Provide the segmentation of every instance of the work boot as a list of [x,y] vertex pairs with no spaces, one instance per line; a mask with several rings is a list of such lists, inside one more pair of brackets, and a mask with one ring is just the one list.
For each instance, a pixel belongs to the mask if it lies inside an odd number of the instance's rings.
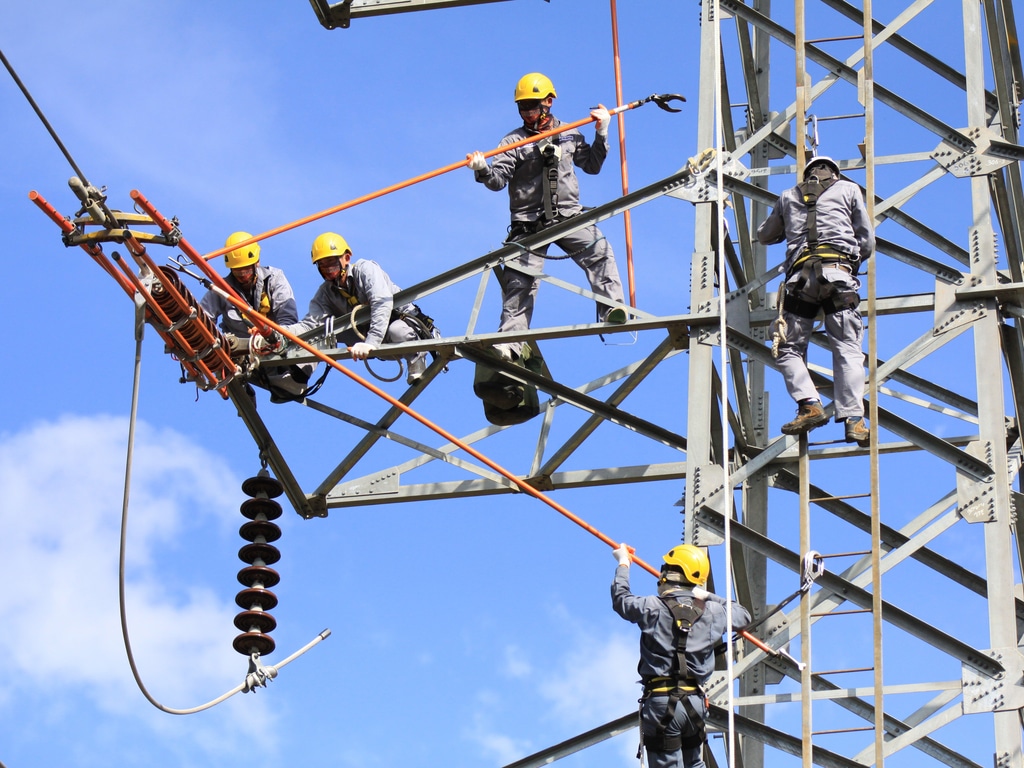
[[799,403],[797,415],[795,419],[783,425],[781,429],[782,433],[792,435],[798,435],[803,434],[827,422],[828,418],[824,411],[820,402],[816,400]]
[[863,417],[851,417],[846,419],[845,426],[845,441],[849,443],[855,443],[864,448],[869,447],[870,443],[870,431]]
[[625,309],[618,307],[613,307],[608,313],[605,318],[605,322],[611,324],[625,324],[628,318]]
[[410,387],[415,384],[421,379],[425,372],[427,366],[425,356],[419,355],[408,360],[408,368],[407,383]]

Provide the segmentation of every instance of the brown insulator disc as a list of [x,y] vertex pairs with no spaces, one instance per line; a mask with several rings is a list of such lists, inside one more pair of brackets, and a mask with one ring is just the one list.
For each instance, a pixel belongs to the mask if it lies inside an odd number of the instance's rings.
[[251,542],[256,541],[260,536],[268,543],[278,540],[281,536],[281,528],[275,523],[264,520],[253,520],[245,523],[240,527],[239,532],[240,536],[244,539]]
[[283,486],[277,479],[272,477],[268,474],[262,472],[256,476],[245,479],[241,486],[242,491],[248,496],[253,497],[257,497],[264,494],[268,498],[274,499],[283,493]]
[[276,629],[277,624],[274,618],[271,614],[260,611],[243,611],[235,616],[234,621],[234,625],[240,630],[244,632],[257,632],[265,634]]
[[272,588],[280,582],[280,574],[274,569],[264,566],[251,565],[240,570],[237,577],[239,582],[247,587],[254,587],[257,583],[266,588]]
[[248,499],[240,505],[240,511],[247,518],[254,521],[261,512],[266,520],[274,520],[281,516],[282,510],[281,504],[272,499],[256,497]]
[[263,564],[271,565],[280,560],[280,551],[272,545],[261,543],[252,543],[242,546],[238,553],[239,560],[252,564],[258,559],[263,561]]
[[239,591],[235,599],[237,605],[241,608],[251,610],[259,609],[265,611],[274,609],[278,603],[278,598],[273,592],[267,589],[257,588],[250,588]]
[[272,637],[258,633],[248,632],[235,637],[232,643],[234,649],[241,654],[248,656],[255,652],[262,656],[266,656],[272,653],[276,647],[276,645]]

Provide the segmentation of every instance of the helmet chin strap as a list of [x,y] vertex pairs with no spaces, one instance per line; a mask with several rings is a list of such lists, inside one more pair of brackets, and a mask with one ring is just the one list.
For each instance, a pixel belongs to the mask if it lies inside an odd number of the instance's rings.
[[659,594],[663,594],[667,591],[693,585],[687,580],[683,574],[673,569],[664,569],[658,581],[658,588]]
[[552,117],[550,112],[550,108],[542,105],[537,118],[532,124],[528,123],[524,120],[524,125],[527,129],[539,132],[545,130],[550,125]]

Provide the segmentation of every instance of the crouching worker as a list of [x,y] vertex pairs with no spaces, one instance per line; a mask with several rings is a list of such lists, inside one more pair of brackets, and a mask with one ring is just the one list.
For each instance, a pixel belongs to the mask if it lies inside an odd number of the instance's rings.
[[[630,550],[624,542],[612,552],[618,563],[611,589],[613,609],[623,618],[638,625],[641,629],[639,672],[644,688],[641,704],[641,736],[651,768],[705,768],[702,751],[706,738],[707,701],[702,687],[714,671],[714,650],[728,629],[726,599],[708,592],[704,588],[711,566],[704,550],[692,545],[678,545],[665,554],[656,596],[633,596],[629,586]],[[750,613],[738,603],[731,602],[733,628],[740,630],[751,621]]]
[[[225,264],[230,271],[224,280],[253,310],[281,326],[287,326],[298,321],[296,305],[292,289],[283,271],[278,268],[260,265],[260,243],[254,243],[228,251],[224,256]],[[251,333],[255,330],[253,323],[243,316],[237,307],[212,289],[204,295],[199,306],[216,321],[220,318],[220,327],[228,339],[232,356],[238,358],[249,355]],[[311,375],[315,369],[315,363],[276,367],[268,366],[255,368],[248,379],[251,383],[270,391],[272,402],[278,403],[301,399]],[[225,246],[230,247],[251,239],[251,234],[239,230],[227,238]]]
[[[340,335],[338,340],[348,346],[354,360],[364,360],[383,343],[404,343],[434,336],[433,321],[411,303],[395,308],[393,297],[400,289],[376,262],[363,259],[352,261],[352,251],[344,238],[334,232],[320,234],[313,242],[311,250],[312,262],[324,280],[310,302],[307,316],[287,329],[293,333],[299,334],[317,327],[330,317],[348,318],[357,306],[367,306],[370,314],[369,327],[364,336],[352,328]],[[426,369],[426,351],[405,356],[407,367],[407,384],[412,385],[419,381]]]

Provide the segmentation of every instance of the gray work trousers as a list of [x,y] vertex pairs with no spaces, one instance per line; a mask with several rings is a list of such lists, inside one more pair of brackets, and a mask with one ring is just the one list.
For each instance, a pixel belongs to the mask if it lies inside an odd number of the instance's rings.
[[[703,757],[703,745],[693,748],[670,751],[656,751],[647,746],[653,742],[658,726],[667,711],[668,696],[652,696],[643,700],[641,707],[643,735],[648,761],[650,768],[705,768]],[[673,718],[666,725],[665,735],[670,737],[681,734],[685,736],[695,733],[694,725],[688,716],[682,700],[676,704]],[[704,695],[692,695],[687,697],[693,709],[702,719],[706,720],[707,712]]]
[[[576,254],[571,257],[584,271],[594,293],[620,304],[625,304],[623,288],[611,246],[597,227],[592,225],[553,241],[567,254]],[[537,253],[524,253],[509,262],[503,271],[501,279],[502,297],[502,309],[498,332],[521,332],[529,329],[540,279],[515,270],[516,263],[535,271],[543,271],[544,259],[539,253],[547,253],[548,245],[536,249]],[[597,304],[597,321],[602,322],[611,308],[606,305]],[[514,342],[502,345],[519,355],[521,348],[521,343]]]
[[[862,417],[864,413],[863,402],[865,383],[864,355],[862,349],[863,323],[857,307],[824,315],[824,325],[832,353],[834,385],[833,398],[836,422],[851,417]],[[806,359],[809,341],[817,318],[809,319],[785,310],[784,316],[787,326],[786,341],[780,345],[777,363],[791,397],[798,402],[807,399],[820,399],[807,367]],[[858,291],[860,284],[856,277],[838,267],[824,267],[822,275],[840,291]],[[823,288],[810,279],[799,292],[792,287],[800,275],[794,275],[787,284],[787,290],[808,302],[819,302]]]

